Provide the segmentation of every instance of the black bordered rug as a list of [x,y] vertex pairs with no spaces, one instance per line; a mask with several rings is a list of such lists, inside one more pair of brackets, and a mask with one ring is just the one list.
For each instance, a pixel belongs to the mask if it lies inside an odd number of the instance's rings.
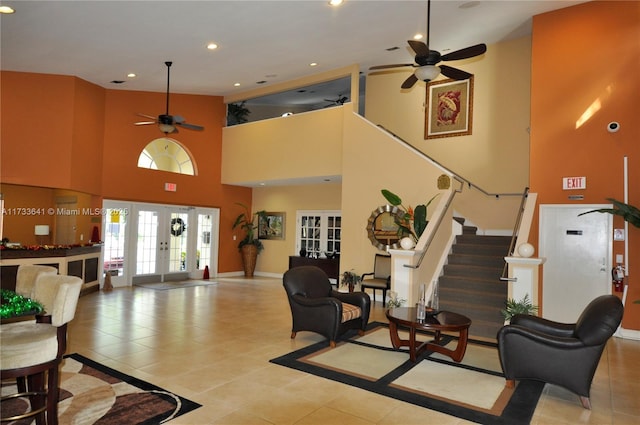
[[[165,423],[197,408],[201,405],[164,389],[105,366],[78,354],[71,354],[66,356],[60,375],[61,389],[58,417],[60,425],[80,425],[107,424],[130,425],[134,424],[155,425]],[[26,400],[16,399],[9,405],[3,404],[3,416],[11,416],[27,410],[29,405]],[[3,394],[17,391],[13,385],[13,389],[3,387]],[[31,423],[30,420],[16,423]]]
[[[366,336],[360,337],[355,332],[347,334],[332,350],[326,340],[271,360],[274,363],[346,384],[409,403],[481,424],[529,424],[543,389],[544,383],[532,381],[519,381],[514,389],[507,389],[500,365],[496,344],[470,340],[464,358],[460,364],[439,353],[425,352],[415,363],[410,361],[407,352],[394,350],[391,345],[387,325],[378,322],[370,324]],[[455,348],[458,339],[446,335],[440,343]],[[423,340],[428,339],[429,335],[423,335]]]

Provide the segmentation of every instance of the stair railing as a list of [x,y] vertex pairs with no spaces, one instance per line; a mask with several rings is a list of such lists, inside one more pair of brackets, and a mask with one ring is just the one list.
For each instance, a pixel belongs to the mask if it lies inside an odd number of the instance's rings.
[[[508,255],[513,253],[514,246],[517,235],[517,230],[520,226],[524,209],[524,204],[530,188],[525,188],[524,193],[491,193],[476,185],[469,180],[459,175],[422,151],[417,149],[404,139],[378,123],[378,127],[405,145],[417,154],[422,157],[433,163],[451,175],[454,180],[460,182],[460,187],[451,192],[448,198],[440,216],[435,217],[436,223],[435,229],[439,227],[456,194],[461,193],[465,185],[469,188],[474,188],[483,194],[498,199],[502,196],[521,196],[522,200],[516,221],[516,224]],[[418,269],[428,250],[435,235],[435,231],[429,233],[428,238],[417,262],[415,265],[405,264],[404,267]]]
[[[515,251],[515,246],[522,220],[525,209],[525,204],[529,193],[529,189],[530,188],[526,187],[522,195],[522,197],[512,236],[510,243],[509,249],[507,255],[509,257],[513,255]],[[513,281],[514,279],[508,278],[508,263],[505,263],[502,274],[500,278],[501,281]]]

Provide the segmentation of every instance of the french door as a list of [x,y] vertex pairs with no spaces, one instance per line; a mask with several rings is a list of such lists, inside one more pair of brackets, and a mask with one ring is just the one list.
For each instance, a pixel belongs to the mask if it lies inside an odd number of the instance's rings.
[[105,201],[105,219],[103,225],[105,230],[104,247],[104,272],[110,274],[113,286],[125,286],[136,283],[203,278],[204,269],[208,267],[210,275],[216,275],[217,267],[219,210],[215,209],[166,205]]

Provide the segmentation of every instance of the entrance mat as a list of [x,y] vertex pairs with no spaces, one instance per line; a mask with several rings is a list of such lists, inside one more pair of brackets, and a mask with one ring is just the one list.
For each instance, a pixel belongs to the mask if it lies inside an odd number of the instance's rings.
[[[82,425],[105,424],[131,425],[135,424],[154,425],[165,423],[202,406],[201,405],[151,384],[107,367],[78,354],[71,354],[65,357],[60,375],[60,400],[58,406],[59,425]],[[3,416],[12,416],[28,410],[29,402],[25,399],[15,399],[2,405]],[[2,394],[17,393],[15,383],[3,388]],[[31,424],[30,419],[14,423],[18,424]]]
[[178,281],[170,281],[158,283],[135,283],[134,286],[142,287],[150,289],[161,290],[177,289],[181,288],[201,286],[206,286],[217,285],[217,281],[204,280],[200,280],[192,279],[194,280]]
[[[271,362],[366,390],[389,397],[481,424],[529,424],[545,383],[533,381],[519,381],[514,389],[506,388],[495,343],[470,340],[463,361],[458,364],[446,356],[428,351],[419,357],[415,363],[410,361],[407,350],[395,350],[391,345],[387,324],[372,323],[364,336],[360,337],[354,332],[349,333],[332,350],[326,340],[271,360]],[[442,338],[441,344],[455,347],[458,338],[447,335]],[[400,334],[401,338],[408,339],[408,334]],[[419,335],[426,339],[429,335]]]

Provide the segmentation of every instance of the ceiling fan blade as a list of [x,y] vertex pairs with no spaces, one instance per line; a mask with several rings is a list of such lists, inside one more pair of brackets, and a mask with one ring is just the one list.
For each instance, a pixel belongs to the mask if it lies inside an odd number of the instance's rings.
[[463,71],[459,69],[444,65],[439,65],[442,74],[450,78],[457,80],[464,80],[470,78],[473,74]]
[[418,56],[428,56],[429,54],[430,49],[429,48],[424,42],[416,40],[409,40],[407,41],[410,46]]
[[151,116],[146,114],[138,113],[135,115],[142,117],[153,120],[155,120],[158,118],[155,116]]
[[487,49],[486,44],[478,44],[473,46],[472,46],[449,53],[442,56],[441,60],[445,61],[466,59],[480,55],[485,53]]
[[154,121],[147,121],[143,122],[137,122],[133,124],[135,125],[145,125],[156,124],[156,122]]
[[385,69],[401,67],[410,66],[415,66],[412,64],[388,64],[390,65],[385,65],[373,66],[368,69],[370,70],[374,70]]
[[194,130],[200,131],[204,130],[204,127],[197,125],[191,124],[184,122],[176,122],[175,124],[184,128]]
[[416,74],[411,74],[403,83],[401,86],[402,89],[408,89],[412,87],[418,80],[418,78],[414,75]]

